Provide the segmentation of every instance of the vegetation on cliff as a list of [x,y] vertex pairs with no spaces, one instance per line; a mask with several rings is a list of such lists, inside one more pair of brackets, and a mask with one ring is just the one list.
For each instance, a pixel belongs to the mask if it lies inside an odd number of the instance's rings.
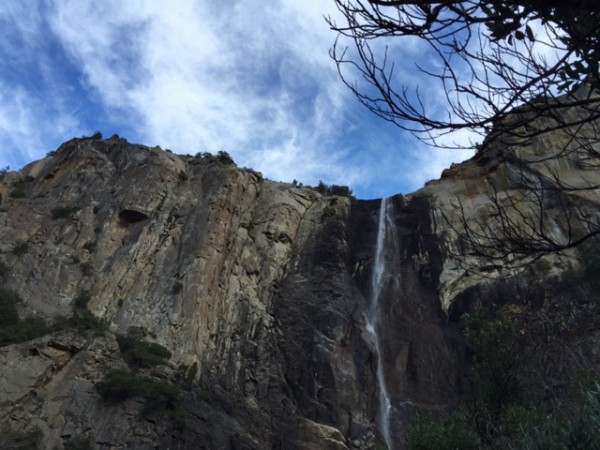
[[[563,274],[561,280],[547,281],[545,303],[537,305],[529,299],[507,299],[504,305],[485,304],[483,309],[462,315],[461,321],[464,327],[468,353],[467,362],[470,366],[470,391],[459,408],[442,414],[417,413],[407,441],[409,450],[521,449],[532,450],[600,449],[600,376],[595,362],[584,355],[593,355],[595,342],[593,335],[600,327],[600,306],[596,287],[600,276],[598,261],[598,244],[589,244],[581,254],[582,267],[576,271]],[[543,266],[531,269],[527,274],[528,280],[534,280],[549,267]]]

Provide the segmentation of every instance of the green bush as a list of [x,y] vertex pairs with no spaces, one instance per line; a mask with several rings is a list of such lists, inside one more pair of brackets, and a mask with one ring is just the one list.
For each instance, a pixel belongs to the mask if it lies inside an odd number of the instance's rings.
[[183,289],[183,284],[180,282],[178,281],[173,284],[171,291],[172,294],[175,295],[179,294]]
[[142,389],[143,389],[142,384],[143,378],[128,370],[112,370],[107,373],[103,380],[96,385],[96,388],[105,401],[116,402],[121,402],[131,397],[141,395]]
[[117,403],[124,401],[132,397],[142,397],[145,401],[142,411],[142,415],[147,415],[153,412],[166,409],[174,411],[178,409],[180,396],[180,391],[176,386],[163,380],[157,380],[147,377],[139,375],[131,371],[115,369],[108,372],[102,381],[97,384],[96,388],[104,400],[108,402]]
[[523,387],[519,375],[519,369],[526,356],[526,343],[525,334],[521,333],[515,320],[506,313],[501,312],[494,318],[489,318],[482,314],[466,314],[463,318],[466,328],[465,332],[469,348],[474,356],[473,366],[474,370],[475,394],[492,410],[491,414],[495,417],[499,417],[504,407],[522,398]]
[[101,132],[100,131],[96,131],[90,136],[84,135],[80,138],[83,139],[98,140],[102,140],[103,138],[103,136]]
[[15,431],[5,426],[0,431],[0,448],[7,450],[38,450],[42,442],[43,434],[41,430],[37,427],[29,431]]
[[1,277],[5,275],[9,272],[10,268],[9,267],[7,264],[0,260],[0,277]]
[[188,386],[192,386],[192,385],[195,381],[197,375],[198,369],[198,363],[194,362],[189,368],[186,372],[185,377],[185,384]]
[[480,447],[478,437],[473,431],[469,422],[463,415],[444,416],[436,422],[431,416],[423,414],[417,414],[412,425],[408,438],[407,447],[410,450],[478,450]]
[[85,436],[75,436],[77,437],[72,437],[66,442],[63,445],[64,450],[91,450],[92,446],[90,438]]
[[93,331],[97,335],[101,335],[108,330],[108,325],[106,321],[96,318],[88,309],[76,309],[71,317],[66,318],[62,317],[56,318],[52,324],[50,325],[41,318],[31,317],[20,318],[18,312],[18,305],[22,300],[15,292],[0,288],[0,346],[24,342],[46,335],[52,332],[68,329],[73,329],[79,332]]
[[540,259],[536,262],[535,266],[538,272],[542,274],[547,274],[552,268],[552,263],[549,261],[545,259]]
[[584,272],[583,276],[585,281],[591,286],[596,296],[600,290],[600,243],[595,239],[586,243],[579,251],[580,260],[584,268]]
[[218,151],[217,154],[217,160],[221,163],[227,165],[231,165],[235,164],[234,160],[232,158],[226,151]]
[[82,333],[88,331],[92,331],[94,335],[101,336],[109,329],[108,322],[93,315],[91,311],[85,309],[83,310],[76,310],[69,318],[60,318],[56,320],[53,325],[53,330],[55,331],[67,329],[72,329]]
[[577,405],[566,414],[557,415],[553,420],[546,421],[544,426],[529,430],[525,438],[523,448],[527,450],[600,450],[600,385],[596,384],[595,387],[583,393],[583,402]]
[[127,335],[118,335],[117,340],[121,352],[126,362],[131,366],[137,368],[148,368],[166,364],[167,360],[171,358],[171,352],[162,346],[156,343],[152,343],[141,340],[131,333]]
[[89,262],[84,262],[86,263],[81,264],[81,269],[83,276],[88,276],[92,275],[94,271],[94,267],[93,263]]
[[354,198],[352,191],[348,186],[338,185],[326,185],[323,181],[319,181],[318,185],[314,189],[321,194],[325,196],[329,196],[333,195],[346,197],[352,199]]
[[40,337],[48,333],[51,330],[44,320],[33,317],[27,317],[24,319],[20,319],[18,312],[17,306],[22,300],[15,292],[0,288],[0,346],[23,342]]
[[42,319],[34,317],[26,317],[17,323],[5,328],[0,329],[0,346],[24,342],[43,336],[49,333],[51,329],[46,322]]
[[525,313],[521,316],[508,307],[497,311],[493,317],[478,313],[463,316],[468,349],[471,354],[471,396],[451,414],[436,420],[431,416],[417,415],[408,434],[408,446],[409,450],[446,449],[476,449],[574,450],[579,449],[600,450],[600,386],[597,373],[571,371],[563,376],[571,378],[572,389],[577,388],[584,391],[585,395],[573,395],[565,381],[563,394],[554,393],[551,397],[546,390],[538,388],[549,380],[539,380],[539,376],[544,376],[537,367],[547,368],[546,354],[539,350],[540,341],[535,337],[536,325],[531,322],[532,316]]
[[83,248],[91,253],[92,253],[95,251],[97,244],[97,242],[95,241],[89,241],[84,244]]
[[19,317],[18,313],[17,306],[22,301],[18,294],[13,291],[8,290],[0,287],[0,327],[4,327],[9,326],[19,321]]
[[30,182],[33,181],[33,177],[28,176],[17,180],[12,183],[12,189],[10,193],[10,196],[15,199],[24,198],[27,196],[27,187]]
[[80,292],[74,300],[74,308],[78,310],[82,310],[87,309],[88,304],[91,299],[91,295],[89,291],[85,290]]
[[72,207],[66,206],[64,207],[56,207],[51,210],[51,215],[54,220],[73,217],[72,216],[80,210],[80,208],[76,207]]
[[13,248],[12,251],[13,255],[20,257],[27,253],[29,249],[29,247],[28,243],[24,242],[17,242]]

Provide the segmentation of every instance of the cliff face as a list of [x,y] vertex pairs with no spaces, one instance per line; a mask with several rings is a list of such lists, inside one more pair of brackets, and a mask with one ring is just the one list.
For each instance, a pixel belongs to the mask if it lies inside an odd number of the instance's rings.
[[[507,199],[521,192],[510,161],[492,153],[452,168],[444,177],[412,195],[390,198],[383,216],[380,201],[351,201],[345,197],[321,195],[314,190],[265,180],[256,172],[239,168],[215,157],[185,157],[112,138],[106,140],[74,139],[43,160],[31,164],[18,173],[7,173],[1,183],[0,244],[3,290],[16,292],[24,300],[18,305],[21,318],[34,316],[56,323],[71,315],[89,311],[109,326],[102,334],[80,325],[56,327],[36,339],[0,347],[0,421],[5,430],[39,430],[44,436],[42,448],[53,449],[86,437],[93,448],[320,449],[368,449],[385,442],[399,449],[414,409],[440,409],[452,404],[466,391],[463,338],[455,318],[486,294],[489,298],[519,293],[523,282],[502,283],[472,269],[483,262],[460,256],[460,219],[489,223],[490,193],[501,191]],[[136,368],[137,373],[179,387],[178,411],[186,423],[176,419],[171,407],[148,412],[141,394],[116,403],[101,399],[97,387],[111,370],[128,368],[116,338],[133,330],[146,341],[159,344],[171,353],[166,365]],[[585,207],[597,215],[597,192],[586,192]],[[584,169],[572,161],[564,170],[574,177]],[[383,267],[385,276],[374,283],[374,266]],[[544,301],[543,275],[534,283]],[[557,263],[553,274],[570,267],[568,263]],[[390,226],[382,231],[382,216]]]

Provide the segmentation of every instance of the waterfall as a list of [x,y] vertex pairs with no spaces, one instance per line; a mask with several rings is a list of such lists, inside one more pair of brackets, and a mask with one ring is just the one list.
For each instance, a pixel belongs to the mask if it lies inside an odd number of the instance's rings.
[[381,299],[383,287],[389,278],[389,273],[386,273],[386,248],[390,247],[395,248],[397,237],[394,223],[390,213],[391,207],[386,197],[381,202],[379,216],[378,231],[372,277],[371,299],[366,314],[366,328],[374,351],[377,358],[377,379],[379,391],[378,396],[378,415],[377,419],[379,430],[385,441],[388,450],[394,450],[390,429],[390,416],[392,409],[388,388],[386,383],[382,352],[381,335]]

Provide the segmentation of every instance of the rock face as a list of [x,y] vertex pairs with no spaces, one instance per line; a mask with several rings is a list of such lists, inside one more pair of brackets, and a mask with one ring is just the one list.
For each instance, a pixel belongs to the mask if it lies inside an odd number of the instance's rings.
[[[75,139],[17,173],[6,173],[0,184],[0,246],[3,289],[17,292],[24,301],[18,306],[21,317],[34,316],[53,322],[83,309],[109,324],[104,334],[73,327],[55,327],[36,339],[0,347],[0,424],[5,430],[42,432],[44,449],[62,448],[81,440],[98,449],[368,449],[385,444],[400,450],[415,409],[437,410],[454,404],[466,390],[464,342],[456,317],[481,298],[481,291],[514,295],[520,289],[518,281],[503,287],[472,269],[483,264],[473,257],[466,267],[460,255],[460,218],[487,223],[492,191],[510,197],[521,193],[515,165],[497,149],[452,169],[417,193],[388,199],[393,235],[387,245],[386,282],[377,299],[378,346],[368,332],[368,313],[373,310],[373,274],[380,219],[380,201],[357,201],[265,179],[260,175],[211,156],[177,156],[159,149],[130,144],[116,136],[106,140]],[[185,417],[185,427],[169,409],[146,413],[143,396],[135,395],[117,403],[104,401],[96,388],[111,370],[128,368],[116,338],[134,330],[171,352],[167,365],[136,369],[138,373],[179,387],[179,410]],[[583,170],[574,157],[561,169],[574,178]],[[598,204],[597,191],[584,193],[591,212]],[[382,395],[389,399],[390,410],[381,411]],[[537,297],[546,295],[541,286]]]

